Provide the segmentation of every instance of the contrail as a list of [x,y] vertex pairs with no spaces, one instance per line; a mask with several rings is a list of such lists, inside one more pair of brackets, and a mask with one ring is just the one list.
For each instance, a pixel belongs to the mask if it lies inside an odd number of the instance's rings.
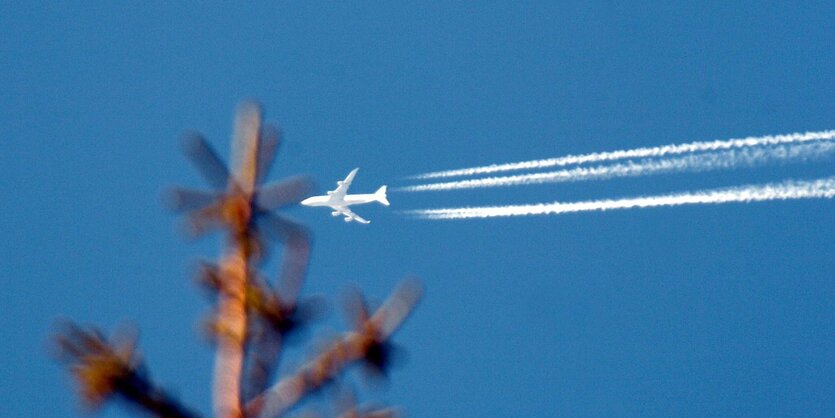
[[620,159],[658,157],[695,152],[705,152],[747,147],[777,145],[822,140],[832,140],[835,136],[835,130],[751,137],[737,139],[719,140],[639,148],[634,149],[576,155],[570,155],[554,158],[459,169],[426,173],[410,177],[414,179],[424,179],[474,175],[526,169],[538,169],[561,166],[619,160]]
[[819,198],[835,198],[835,176],[811,181],[799,181],[789,180],[784,182],[716,189],[685,193],[609,200],[599,200],[575,202],[560,202],[523,205],[418,210],[408,211],[405,213],[418,218],[436,220],[541,215],[549,215],[579,212],[686,205],[693,204],[714,204],[738,202]]
[[811,143],[800,143],[776,146],[733,149],[716,152],[687,155],[675,158],[659,159],[647,159],[639,161],[589,167],[580,167],[547,172],[434,183],[402,187],[395,190],[411,192],[448,190],[564,182],[607,179],[618,177],[627,177],[676,172],[691,172],[756,166],[774,162],[821,157],[835,150],[835,141],[819,141]]

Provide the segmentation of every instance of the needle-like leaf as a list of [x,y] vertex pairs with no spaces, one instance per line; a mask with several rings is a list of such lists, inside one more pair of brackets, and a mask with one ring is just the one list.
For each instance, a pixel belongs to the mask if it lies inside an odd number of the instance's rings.
[[202,135],[196,132],[190,132],[183,135],[183,147],[185,154],[212,188],[219,190],[224,190],[227,186],[229,178],[229,171],[227,167],[218,156]]
[[167,191],[164,197],[166,206],[171,210],[175,212],[186,212],[196,210],[208,206],[217,201],[221,197],[216,193],[197,190],[179,187],[175,187]]
[[261,187],[256,191],[256,202],[258,206],[264,210],[272,210],[288,206],[297,204],[303,199],[311,195],[315,189],[315,184],[309,176],[301,175],[287,178]]
[[264,124],[261,130],[260,151],[259,149],[257,168],[258,173],[256,181],[260,184],[265,180],[273,164],[280,142],[280,130],[272,124]]

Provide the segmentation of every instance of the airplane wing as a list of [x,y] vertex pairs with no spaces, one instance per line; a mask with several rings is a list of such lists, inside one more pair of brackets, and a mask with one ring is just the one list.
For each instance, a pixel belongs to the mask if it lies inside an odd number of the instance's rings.
[[352,220],[364,224],[370,223],[371,222],[363,218],[356,214],[347,207],[340,207],[336,209],[341,213],[341,214],[345,216],[345,221],[348,222]]
[[337,188],[331,192],[327,193],[331,196],[331,200],[343,200],[346,195],[351,184],[359,168],[356,168],[350,172],[346,178],[342,181],[337,182]]

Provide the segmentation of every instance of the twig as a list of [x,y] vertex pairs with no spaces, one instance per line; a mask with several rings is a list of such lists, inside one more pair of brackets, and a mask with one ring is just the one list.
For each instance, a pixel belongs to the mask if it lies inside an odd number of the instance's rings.
[[252,311],[255,328],[252,333],[250,366],[247,374],[245,402],[265,390],[277,368],[283,346],[288,336],[304,328],[311,319],[312,312],[305,312],[305,306],[300,306],[298,295],[306,273],[310,251],[310,236],[304,229],[300,228],[287,236],[284,243],[283,257],[277,285],[275,290],[265,282],[251,281],[250,288],[250,300],[246,303]]
[[138,359],[135,348],[135,341],[131,340],[124,342],[117,347],[106,340],[102,334],[95,330],[85,330],[73,324],[67,324],[65,330],[57,335],[56,342],[60,351],[59,355],[68,363],[80,386],[82,397],[89,406],[95,408],[111,397],[117,395],[156,416],[170,418],[193,418],[199,416],[181,405],[176,400],[150,381]]
[[362,326],[360,330],[347,333],[324,352],[302,367],[296,374],[287,377],[246,404],[246,415],[252,417],[278,417],[297,404],[304,397],[312,393],[337,377],[352,363],[366,359],[367,355],[387,342],[390,337],[399,327],[414,308],[422,293],[421,289],[416,281],[407,281],[399,286],[384,304]]

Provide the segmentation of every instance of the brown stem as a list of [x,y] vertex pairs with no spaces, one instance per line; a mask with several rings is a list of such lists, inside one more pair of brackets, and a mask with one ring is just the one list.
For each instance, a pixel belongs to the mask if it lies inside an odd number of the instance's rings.
[[246,329],[245,291],[247,282],[247,257],[246,246],[239,242],[233,244],[232,250],[224,259],[220,267],[223,280],[223,289],[220,295],[218,305],[218,346],[215,360],[213,389],[215,416],[222,418],[237,418],[242,417],[241,406],[241,376],[244,360]]
[[243,418],[241,402],[241,384],[246,348],[247,316],[245,304],[250,258],[253,254],[255,241],[251,234],[251,224],[253,212],[253,194],[255,189],[261,120],[260,105],[252,102],[245,102],[237,109],[232,149],[232,174],[227,186],[227,197],[223,209],[223,216],[230,231],[230,250],[221,264],[220,269],[224,284],[219,300],[218,313],[219,336],[214,369],[213,395],[215,415],[220,418]]

